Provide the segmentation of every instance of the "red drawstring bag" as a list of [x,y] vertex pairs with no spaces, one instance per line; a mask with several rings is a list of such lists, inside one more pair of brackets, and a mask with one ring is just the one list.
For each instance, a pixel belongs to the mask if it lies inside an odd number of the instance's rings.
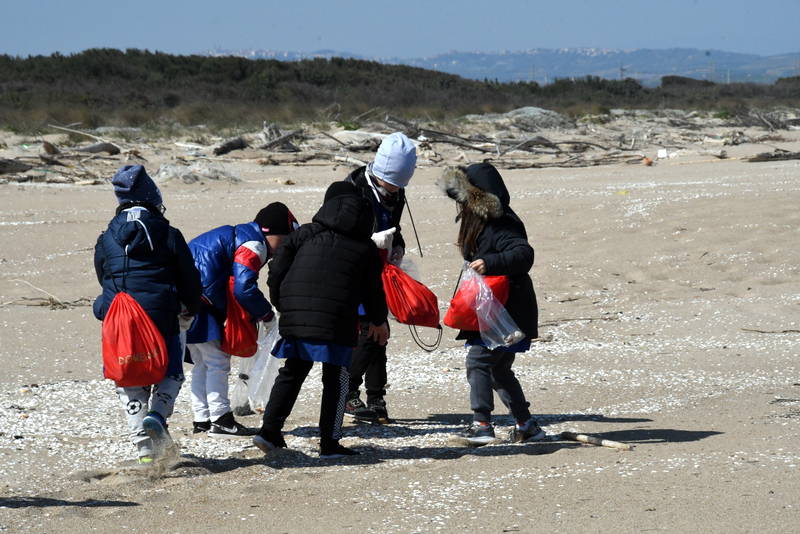
[[234,277],[230,277],[227,294],[227,313],[221,350],[227,354],[242,357],[252,357],[256,352],[258,347],[256,326],[251,319],[250,314],[244,310],[234,296]]
[[119,387],[132,387],[147,386],[160,383],[165,377],[168,364],[168,355],[165,340],[150,317],[137,301],[127,292],[119,292],[113,299],[102,325],[102,348],[104,376],[116,382]]
[[431,327],[435,328],[439,327],[439,311],[437,298],[431,290],[391,263],[385,263],[382,273],[382,279],[387,305],[390,311],[400,323],[411,325]]
[[[464,280],[459,285],[458,289],[451,302],[443,321],[445,325],[455,329],[470,331],[479,331],[478,319],[474,308],[474,304],[477,296],[478,286],[474,280]],[[500,276],[484,276],[483,280],[488,285],[495,297],[505,306],[510,290],[508,276]]]

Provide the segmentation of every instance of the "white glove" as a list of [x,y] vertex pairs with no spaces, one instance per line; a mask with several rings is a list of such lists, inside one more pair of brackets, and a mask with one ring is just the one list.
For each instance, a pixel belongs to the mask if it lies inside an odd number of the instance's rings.
[[391,247],[393,240],[393,235],[396,231],[396,227],[393,227],[386,230],[378,232],[372,234],[371,239],[379,249],[384,249],[388,251]]
[[391,249],[390,258],[389,262],[396,266],[400,265],[403,259],[405,251],[403,247],[399,246],[396,246]]

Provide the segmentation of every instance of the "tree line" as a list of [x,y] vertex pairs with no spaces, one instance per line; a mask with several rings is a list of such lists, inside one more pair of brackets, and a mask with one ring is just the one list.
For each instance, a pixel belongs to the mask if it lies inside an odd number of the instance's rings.
[[559,79],[545,86],[532,82],[500,83],[494,80],[469,80],[458,76],[420,68],[344,58],[314,59],[292,62],[234,57],[185,56],[139,50],[91,49],[77,54],[21,57],[0,55],[0,127],[30,132],[49,122],[82,124],[85,128],[102,125],[135,126],[167,121],[184,125],[205,124],[210,126],[243,127],[259,125],[265,120],[284,122],[315,120],[328,116],[333,105],[339,117],[354,117],[376,107],[410,118],[446,119],[469,113],[502,112],[519,107],[534,105],[574,115],[605,113],[610,108],[678,108],[730,112],[750,107],[797,106],[800,101],[800,77],[784,78],[772,84],[720,84],[674,76],[663,77],[660,87],[646,88],[634,79],[610,80],[592,76],[574,79]]

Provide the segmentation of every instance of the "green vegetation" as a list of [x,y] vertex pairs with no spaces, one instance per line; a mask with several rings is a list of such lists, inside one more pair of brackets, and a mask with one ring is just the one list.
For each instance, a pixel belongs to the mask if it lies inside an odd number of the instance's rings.
[[[504,83],[489,80],[477,81],[425,69],[340,58],[286,62],[228,57],[180,56],[137,50],[93,49],[69,56],[57,55],[20,58],[0,54],[0,127],[26,132],[36,131],[49,121],[62,124],[79,123],[84,127],[121,126],[207,125],[214,128],[246,128],[260,126],[264,120],[286,123],[333,118],[346,128],[358,127],[359,121],[352,118],[378,107],[401,117],[445,119],[469,113],[502,112],[518,107],[533,105],[575,115],[607,113],[610,108],[675,108],[700,109],[725,114],[750,107],[773,107],[779,105],[800,105],[800,78],[784,78],[771,85],[741,84],[719,84],[674,76],[665,77],[660,88],[645,88],[634,79],[608,80],[590,76],[574,80],[560,79],[547,86],[524,82]],[[336,113],[332,117],[329,111],[335,103]]]

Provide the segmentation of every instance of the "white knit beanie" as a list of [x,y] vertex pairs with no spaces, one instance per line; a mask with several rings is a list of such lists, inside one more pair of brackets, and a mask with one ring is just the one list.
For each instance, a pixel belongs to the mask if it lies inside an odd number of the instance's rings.
[[414,144],[407,136],[400,132],[395,132],[384,138],[370,167],[371,173],[376,177],[388,183],[404,189],[408,184],[414,172],[416,163],[416,149]]

